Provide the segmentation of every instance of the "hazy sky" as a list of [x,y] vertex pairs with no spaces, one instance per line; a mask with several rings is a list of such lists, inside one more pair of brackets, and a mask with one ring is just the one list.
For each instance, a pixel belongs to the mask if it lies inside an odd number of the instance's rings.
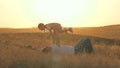
[[61,23],[61,25],[71,27],[81,27],[96,26],[100,26],[116,24],[120,24],[120,0],[0,0],[0,27],[11,27],[16,28],[14,27],[21,28],[35,27],[41,22],[45,23],[56,22]]

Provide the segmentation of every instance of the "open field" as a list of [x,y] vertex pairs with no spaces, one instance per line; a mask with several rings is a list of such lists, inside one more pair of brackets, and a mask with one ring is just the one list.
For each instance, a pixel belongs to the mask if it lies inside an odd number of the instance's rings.
[[[107,26],[95,27],[85,27],[73,28],[74,34],[78,34],[88,36],[98,37],[103,38],[111,39],[120,40],[120,24],[118,25],[111,25]],[[26,28],[18,29],[12,28],[14,29],[8,28],[0,28],[0,33],[37,33],[41,31],[37,28]]]
[[87,27],[81,28],[77,29],[79,28],[74,28],[74,32],[77,34],[85,35],[90,36],[99,37],[104,38],[113,39],[120,40],[120,25],[110,25],[110,26],[96,27]]
[[46,39],[47,33],[40,32],[37,28],[32,28],[18,29],[4,28],[0,28],[0,68],[120,68],[120,25],[114,25],[114,26],[96,27],[78,28],[73,28],[74,33],[72,34],[63,34],[61,39],[61,43],[62,45],[66,45],[75,46],[75,45],[79,39],[80,39],[83,37],[89,37],[92,41],[93,46],[94,50],[94,54],[92,55],[83,54],[79,55],[63,55],[57,56],[57,57],[50,54],[44,54],[41,52],[41,48],[48,46],[52,45],[51,44],[52,39]]
[[[0,36],[0,68],[120,68],[120,46],[112,45],[107,45],[102,42],[100,43],[95,43],[98,42],[93,39],[92,38],[92,42],[94,50],[94,54],[92,55],[83,54],[79,55],[66,55],[54,56],[50,54],[44,54],[41,52],[41,48],[51,45],[51,37],[50,39],[46,39],[47,33],[42,33],[38,32],[40,33],[1,33]],[[67,34],[69,35],[63,34],[61,40],[61,44],[64,45],[69,45],[74,46],[78,40],[82,38],[84,36],[73,34]]]

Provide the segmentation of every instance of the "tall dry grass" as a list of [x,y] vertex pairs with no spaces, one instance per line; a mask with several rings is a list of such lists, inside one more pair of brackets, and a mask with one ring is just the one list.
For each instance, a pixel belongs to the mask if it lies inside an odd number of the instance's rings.
[[115,39],[120,40],[120,25],[116,26],[112,26],[100,27],[91,27],[77,28],[73,28],[74,33],[77,34],[85,35],[90,36],[98,37],[111,39]]
[[[54,55],[50,53],[48,54],[43,54],[40,49],[43,47],[50,46],[51,44],[51,37],[50,39],[46,39],[47,33],[9,33],[5,34],[0,34],[0,68],[120,68],[120,46],[111,45],[99,44],[92,43],[93,45],[94,50],[94,54],[90,55],[86,54],[74,55]],[[82,38],[81,36],[77,35],[67,34],[69,35],[62,35],[61,42],[62,45],[69,45],[74,46],[79,39]]]

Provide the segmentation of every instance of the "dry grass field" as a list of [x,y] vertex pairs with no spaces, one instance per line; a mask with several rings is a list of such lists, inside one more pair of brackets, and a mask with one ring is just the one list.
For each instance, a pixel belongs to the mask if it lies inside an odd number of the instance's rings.
[[[85,54],[84,53],[79,55],[61,55],[57,56],[50,54],[44,54],[41,52],[41,48],[48,46],[52,45],[51,44],[52,39],[51,38],[49,39],[46,38],[47,34],[48,33],[42,33],[37,31],[33,32],[32,33],[30,29],[28,32],[20,31],[22,32],[17,32],[17,30],[10,32],[13,30],[6,31],[2,29],[4,31],[0,33],[0,68],[120,68],[120,46],[115,45],[111,45],[102,43],[100,44],[96,44],[96,40],[95,42],[93,38],[92,41],[92,42],[94,50],[94,54],[91,55]],[[79,34],[79,31],[78,33],[70,34],[63,34],[61,40],[61,44],[64,45],[69,45],[74,46],[77,42],[77,41],[83,37],[82,35],[87,35],[90,33],[86,34]],[[118,35],[114,35],[110,37],[110,36],[103,32],[104,35],[101,34],[101,36],[100,35],[94,35],[98,37],[99,36],[105,38],[120,39],[120,36]],[[116,34],[120,34],[118,30],[117,30]],[[103,27],[108,29],[110,27]],[[91,31],[87,29],[86,31]],[[93,36],[92,34],[91,32],[91,36]],[[26,31],[25,28],[24,30]],[[95,34],[98,32],[94,33]],[[105,32],[107,32],[106,30]],[[117,36],[119,37],[116,37]]]
[[93,36],[98,37],[112,39],[119,39],[120,41],[120,25],[111,25],[109,26],[95,27],[85,27],[81,28],[77,29],[79,28],[74,28],[74,32],[77,34],[85,35],[89,36]]
[[[44,54],[41,52],[41,48],[44,47],[51,45],[51,40],[53,39],[46,39],[47,33],[3,33],[1,34],[0,35],[0,68],[120,68],[120,46],[111,46],[107,45],[107,46],[103,44],[97,44],[93,43],[94,53],[93,55],[82,54],[80,55],[66,55],[54,56],[50,54]],[[69,34],[67,35],[63,35],[61,39],[61,44],[65,45],[69,45],[74,46],[76,43],[82,36],[73,34]]]

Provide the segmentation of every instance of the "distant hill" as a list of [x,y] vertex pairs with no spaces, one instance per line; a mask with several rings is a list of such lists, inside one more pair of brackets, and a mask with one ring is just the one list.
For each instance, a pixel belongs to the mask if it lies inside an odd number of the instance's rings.
[[114,28],[120,28],[120,24],[116,24],[118,25],[111,25],[105,26],[103,27]]
[[77,34],[79,34],[91,36],[99,37],[103,38],[116,39],[120,39],[120,25],[109,25],[109,26],[95,27],[90,27],[86,28],[88,27],[84,28],[74,28],[74,32]]
[[29,33],[38,32],[40,31],[36,28],[0,28],[0,33]]
[[[116,25],[111,25],[107,26],[95,27],[87,27],[73,28],[74,34],[77,34],[91,36],[98,37],[112,39],[119,39],[120,41],[120,24]],[[35,32],[33,33],[38,32],[42,32],[37,28],[24,28],[20,29],[6,28],[0,28],[0,33],[31,33]]]

